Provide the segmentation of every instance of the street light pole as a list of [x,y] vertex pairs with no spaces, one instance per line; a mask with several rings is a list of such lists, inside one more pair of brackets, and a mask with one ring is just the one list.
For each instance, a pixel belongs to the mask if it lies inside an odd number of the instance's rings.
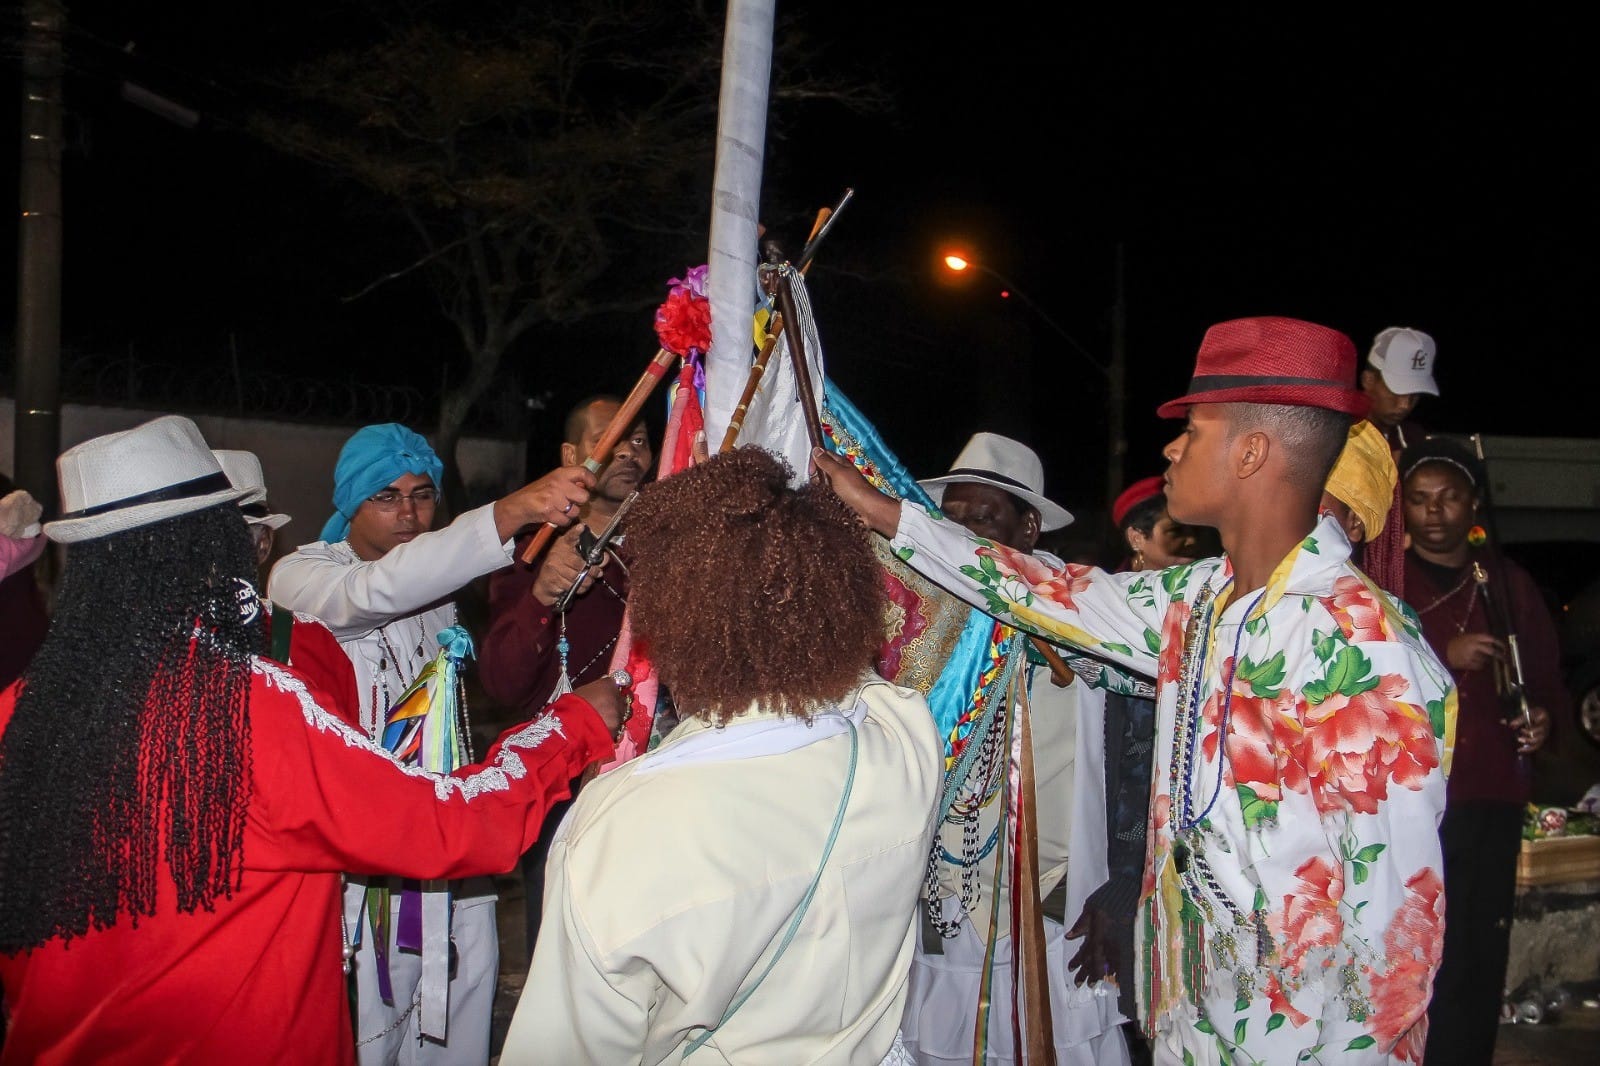
[[1108,431],[1106,476],[1106,507],[1122,490],[1122,470],[1126,449],[1124,417],[1126,380],[1125,371],[1125,306],[1123,300],[1123,251],[1119,241],[1116,264],[1116,298],[1113,322],[1113,344],[1109,362],[1104,364],[1052,318],[1016,283],[987,264],[955,254],[944,255],[944,263],[950,270],[960,273],[970,268],[979,270],[1004,286],[1004,295],[1014,295],[1084,358],[1107,381]]

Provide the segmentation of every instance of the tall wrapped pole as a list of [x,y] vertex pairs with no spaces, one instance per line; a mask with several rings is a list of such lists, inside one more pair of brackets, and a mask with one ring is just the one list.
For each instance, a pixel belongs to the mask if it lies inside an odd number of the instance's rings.
[[62,234],[61,154],[62,140],[63,5],[57,0],[31,0],[24,7],[21,147],[14,431],[15,453],[14,481],[44,505],[47,519],[56,511],[57,491],[54,462],[60,447],[60,396],[59,373],[61,310]]
[[726,19],[710,233],[708,287],[712,318],[712,346],[706,357],[706,436],[711,442],[722,439],[738,405],[754,351],[752,317],[759,292],[757,283],[760,199],[769,95],[775,0],[730,0]]

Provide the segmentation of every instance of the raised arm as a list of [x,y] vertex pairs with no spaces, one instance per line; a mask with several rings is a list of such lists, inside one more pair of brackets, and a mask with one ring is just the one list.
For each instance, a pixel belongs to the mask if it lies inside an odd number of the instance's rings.
[[1162,625],[1170,594],[1159,572],[1112,574],[1095,567],[1049,562],[971,534],[955,523],[932,516],[921,507],[892,499],[873,488],[848,460],[819,449],[812,454],[813,468],[872,530],[889,538],[897,557],[958,597],[998,619],[1059,644],[1069,645],[1149,677],[1156,674]]

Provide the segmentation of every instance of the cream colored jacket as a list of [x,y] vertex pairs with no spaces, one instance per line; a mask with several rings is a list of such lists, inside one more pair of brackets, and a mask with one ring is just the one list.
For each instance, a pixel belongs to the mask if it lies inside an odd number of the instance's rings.
[[[817,869],[842,793],[850,753],[848,732],[781,753],[649,770],[652,763],[710,727],[689,719],[656,750],[602,775],[584,788],[551,845],[540,938],[500,1059],[502,1065],[677,1063],[689,1041],[718,1020],[749,978],[763,969]],[[713,1039],[688,1059],[692,1066],[880,1062],[891,1047],[904,1007],[919,887],[925,866],[940,775],[940,743],[922,694],[873,679],[857,695],[865,705],[852,797],[831,857],[803,922],[775,968]],[[773,717],[747,711],[735,723]]]

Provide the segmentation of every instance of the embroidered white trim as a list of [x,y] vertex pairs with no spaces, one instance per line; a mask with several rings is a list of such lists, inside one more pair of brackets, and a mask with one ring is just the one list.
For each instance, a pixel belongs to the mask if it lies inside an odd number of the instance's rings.
[[418,767],[404,764],[391,753],[317,703],[301,680],[272,661],[252,655],[252,667],[270,685],[295,697],[309,726],[322,732],[335,734],[349,747],[358,748],[383,758],[408,775],[432,779],[437,799],[442,802],[458,791],[468,802],[480,795],[506,791],[512,781],[525,777],[528,769],[521,752],[538,748],[553,734],[566,738],[560,721],[552,715],[541,717],[505,739],[494,762],[465,777],[439,775]]

